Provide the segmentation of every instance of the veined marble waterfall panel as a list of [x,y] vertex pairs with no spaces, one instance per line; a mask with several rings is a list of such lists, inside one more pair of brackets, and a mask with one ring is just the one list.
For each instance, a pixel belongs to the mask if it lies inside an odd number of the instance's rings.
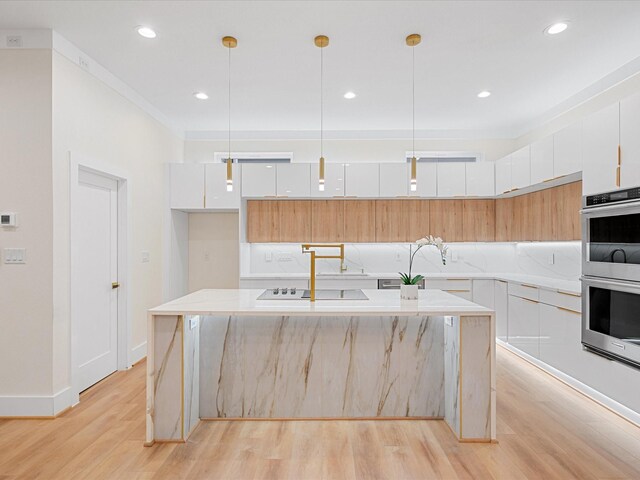
[[258,317],[200,317],[200,418],[240,417],[247,418],[364,417],[444,417],[444,330],[442,317],[382,317],[378,316],[330,317],[300,317],[290,316]]
[[187,437],[199,422],[199,348],[200,344],[199,335],[199,316],[185,316],[184,321],[184,358],[183,362],[184,368],[184,433]]

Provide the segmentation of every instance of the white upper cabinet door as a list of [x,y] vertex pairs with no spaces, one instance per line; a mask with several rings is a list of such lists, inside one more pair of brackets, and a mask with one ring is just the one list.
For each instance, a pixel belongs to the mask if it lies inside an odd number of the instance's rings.
[[384,163],[380,165],[380,197],[399,197],[408,195],[407,176],[407,170],[410,170],[410,164],[404,163]]
[[530,166],[530,146],[528,145],[516,151],[511,156],[511,164],[512,166],[511,177],[512,182],[511,189],[519,189],[531,185]]
[[617,154],[620,137],[620,104],[616,103],[591,115],[584,120],[582,132],[583,160],[583,194],[587,195],[609,191],[616,189]]
[[512,188],[512,171],[511,154],[495,162],[495,193],[498,195],[509,192]]
[[465,163],[461,162],[437,162],[437,197],[454,197],[465,196],[466,192],[466,176]]
[[276,164],[277,179],[276,183],[278,196],[299,197],[310,197],[310,172],[311,164],[307,163],[290,163],[286,164]]
[[379,197],[379,163],[351,163],[345,165],[345,196],[352,197],[365,197],[372,198]]
[[232,169],[233,188],[231,192],[227,191],[227,167],[225,163],[213,163],[211,164],[206,164],[205,171],[205,190],[206,194],[205,201],[205,207],[209,209],[238,209],[240,205],[240,192],[241,188],[240,169],[237,164],[233,164]]
[[322,192],[319,188],[319,163],[315,164],[311,164],[311,172],[310,176],[311,180],[310,185],[310,196],[323,198],[332,197],[340,197],[344,196],[344,188],[345,168],[342,163],[325,163],[325,187]]
[[554,167],[554,178],[563,176],[582,171],[582,141],[581,137],[582,131],[582,121],[573,124],[554,134],[554,153],[553,157]]
[[620,137],[621,153],[620,164],[621,168],[620,179],[620,187],[624,188],[628,188],[640,186],[640,94],[636,94],[625,99],[620,102]]
[[241,179],[242,187],[242,197],[272,197],[276,196],[276,166],[272,164],[242,164],[242,171]]
[[495,194],[495,163],[486,161],[487,162],[472,162],[466,163],[466,196],[485,197],[493,197]]
[[535,185],[554,178],[554,141],[553,136],[549,136],[531,144],[531,158],[530,171],[531,173],[530,184]]
[[437,164],[434,162],[418,162],[416,168],[416,191],[410,191],[410,183],[411,169],[409,164],[407,169],[406,184],[410,196],[421,197],[437,197]]
[[170,193],[171,197],[170,200],[171,208],[176,209],[200,209],[204,208],[205,168],[205,164],[187,163],[170,164],[170,182],[171,186]]

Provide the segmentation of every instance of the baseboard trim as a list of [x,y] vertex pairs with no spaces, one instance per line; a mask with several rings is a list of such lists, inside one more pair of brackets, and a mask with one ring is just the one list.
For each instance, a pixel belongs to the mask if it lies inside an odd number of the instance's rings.
[[131,366],[137,363],[141,360],[145,358],[147,354],[147,342],[145,341],[140,344],[132,348],[130,358],[130,366]]
[[581,382],[559,370],[520,350],[501,340],[497,339],[496,343],[500,346],[550,375],[614,413],[633,424],[640,427],[640,414],[605,395],[599,391]]
[[17,417],[22,418],[53,418],[72,407],[74,402],[74,398],[71,387],[66,387],[54,395],[46,396],[0,396],[0,417],[13,418]]

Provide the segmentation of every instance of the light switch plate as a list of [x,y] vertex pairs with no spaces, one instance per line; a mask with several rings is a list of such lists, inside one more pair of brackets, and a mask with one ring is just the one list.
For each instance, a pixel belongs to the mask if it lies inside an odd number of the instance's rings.
[[4,264],[26,264],[26,248],[4,248]]
[[453,325],[453,317],[451,316],[445,316],[445,324],[452,327]]

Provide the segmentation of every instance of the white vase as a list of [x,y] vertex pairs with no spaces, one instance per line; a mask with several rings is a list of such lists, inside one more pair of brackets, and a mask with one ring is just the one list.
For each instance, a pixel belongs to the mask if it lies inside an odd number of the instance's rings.
[[408,285],[402,284],[400,287],[400,294],[402,300],[418,300],[418,285]]

